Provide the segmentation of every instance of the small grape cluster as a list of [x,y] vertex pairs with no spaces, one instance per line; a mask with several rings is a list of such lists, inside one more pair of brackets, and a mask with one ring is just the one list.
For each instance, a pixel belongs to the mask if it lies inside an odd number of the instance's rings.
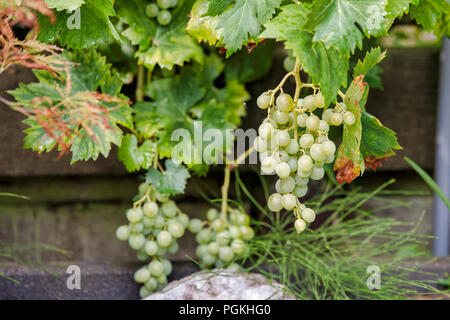
[[294,101],[290,95],[282,92],[278,96],[275,102],[275,91],[268,91],[260,95],[257,100],[258,107],[262,109],[268,109],[268,116],[259,127],[258,136],[254,142],[254,148],[259,153],[261,164],[261,169],[264,174],[277,174],[279,178],[275,186],[276,192],[268,198],[268,206],[271,211],[278,212],[283,209],[293,210],[296,217],[295,226],[298,233],[304,231],[307,223],[315,221],[315,212],[301,203],[298,198],[304,197],[307,193],[309,180],[321,180],[324,176],[324,164],[329,164],[334,161],[336,146],[327,136],[331,125],[338,126],[342,124],[352,125],[356,122],[354,114],[346,109],[345,102],[337,103],[333,109],[326,109],[322,114],[322,119],[313,113],[317,108],[324,109],[325,103],[323,95],[318,91],[301,99],[294,106]]
[[175,202],[164,196],[159,193],[146,183],[142,183],[139,188],[140,193],[139,198],[134,204],[133,208],[127,209],[126,216],[129,222],[128,225],[123,225],[118,228],[116,232],[117,238],[122,241],[128,241],[131,248],[137,251],[137,256],[140,261],[146,261],[151,260],[148,264],[136,271],[134,277],[136,282],[143,284],[140,290],[140,297],[146,297],[155,291],[159,291],[167,285],[167,277],[172,271],[172,263],[165,257],[168,253],[172,254],[177,252],[179,248],[177,240],[182,237],[190,222],[189,217],[180,211]]
[[216,268],[229,267],[236,258],[243,255],[247,251],[246,242],[251,240],[255,234],[254,230],[250,226],[250,219],[247,214],[236,209],[228,208],[230,212],[229,216],[225,218],[221,215],[217,209],[212,208],[207,211],[207,220],[203,221],[199,219],[191,219],[189,226],[189,230],[196,234],[196,240],[198,244],[196,251],[196,255],[198,256],[203,267],[208,268],[218,267]]
[[168,10],[177,6],[179,0],[157,0],[156,3],[151,3],[146,6],[145,11],[146,15],[151,18],[155,18],[160,25],[165,26],[170,23],[172,19],[172,13]]

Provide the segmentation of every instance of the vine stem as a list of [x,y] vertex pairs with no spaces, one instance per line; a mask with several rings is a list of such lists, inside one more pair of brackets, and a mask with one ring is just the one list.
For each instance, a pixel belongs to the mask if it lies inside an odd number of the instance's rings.
[[271,94],[270,105],[269,103],[268,114],[268,119],[270,116],[270,112],[271,108],[270,107],[274,105],[275,100],[275,96],[277,92],[281,90],[282,92],[282,88],[289,77],[294,76],[294,71],[290,71],[292,72],[287,73],[275,89],[271,90],[270,89]]
[[224,177],[224,182],[221,188],[222,195],[221,212],[221,217],[224,222],[228,225],[227,215],[228,203],[228,192],[230,184],[231,165],[227,165],[225,166]]
[[255,151],[254,147],[252,147],[248,149],[234,161],[230,160],[229,161],[227,157],[226,163],[232,166],[236,166],[242,163],[251,153]]
[[140,65],[138,69],[137,80],[137,86],[135,95],[137,103],[138,102],[140,102],[144,100],[144,85],[145,67],[142,65]]
[[[294,102],[294,108],[298,107],[297,106],[298,101],[300,94],[300,90],[302,86],[302,84],[300,76],[300,63],[299,58],[296,58],[296,62],[294,70],[294,76],[296,84],[296,86],[293,104]],[[294,117],[293,121],[294,133],[295,140],[299,139],[298,138],[297,121],[297,114],[296,109],[294,109],[293,113]]]
[[6,105],[9,106],[11,106],[13,102],[10,101],[0,96],[0,102],[1,102]]

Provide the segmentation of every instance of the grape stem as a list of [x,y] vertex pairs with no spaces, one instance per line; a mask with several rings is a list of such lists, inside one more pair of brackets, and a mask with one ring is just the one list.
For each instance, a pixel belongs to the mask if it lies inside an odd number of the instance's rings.
[[226,163],[231,166],[237,166],[243,162],[251,153],[255,151],[254,147],[252,147],[248,149],[247,148],[246,152],[241,155],[234,161],[227,159]]
[[[293,103],[295,108],[297,107],[298,99],[299,99],[301,86],[302,84],[300,76],[300,63],[299,58],[296,58],[296,62],[294,70],[294,76],[296,84],[296,87],[294,95],[294,99]],[[296,141],[298,139],[297,120],[297,113],[295,109],[294,108],[293,114],[293,118],[294,135]]]
[[137,201],[133,203],[133,207],[135,208],[140,205],[140,204],[146,200],[148,201],[152,201],[151,197],[150,199],[150,194],[152,190],[152,185],[150,185],[148,189],[144,195]]
[[10,106],[14,103],[0,96],[0,102],[8,106]]
[[340,89],[338,92],[338,93],[340,97],[344,100],[346,96],[345,95]]
[[228,192],[230,184],[230,177],[231,169],[232,165],[227,165],[225,166],[224,177],[224,182],[221,188],[222,195],[221,212],[221,218],[225,223],[228,227],[227,213],[228,205]]
[[144,78],[145,70],[143,65],[140,65],[138,69],[137,80],[137,88],[135,93],[135,97],[137,102],[140,102],[144,100]]

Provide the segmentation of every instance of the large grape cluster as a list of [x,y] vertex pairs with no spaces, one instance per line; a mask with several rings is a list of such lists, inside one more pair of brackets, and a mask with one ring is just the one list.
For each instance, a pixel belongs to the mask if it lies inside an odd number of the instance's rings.
[[177,252],[179,248],[177,239],[181,238],[188,227],[190,221],[188,216],[180,211],[175,202],[164,196],[159,193],[146,183],[142,183],[139,188],[140,193],[139,200],[135,202],[133,207],[127,210],[126,214],[129,224],[120,226],[116,232],[117,238],[122,241],[128,241],[131,248],[137,251],[137,256],[140,261],[148,262],[149,263],[136,271],[134,277],[136,282],[143,284],[140,291],[140,296],[145,297],[156,291],[161,290],[167,283],[167,277],[172,271],[172,263],[165,257],[168,253],[172,254]]
[[235,209],[230,209],[231,213],[225,219],[216,208],[212,208],[207,211],[207,220],[203,221],[199,219],[191,219],[189,226],[189,230],[196,234],[196,240],[198,244],[196,254],[200,260],[201,265],[206,268],[211,268],[216,267],[220,268],[230,266],[236,258],[243,255],[247,249],[246,242],[251,240],[255,235],[254,231],[250,226],[250,217],[245,213]]
[[261,169],[264,174],[276,174],[279,178],[275,186],[276,192],[269,197],[268,206],[271,211],[278,212],[284,208],[289,211],[293,211],[296,217],[295,226],[298,233],[304,231],[307,224],[314,221],[316,215],[314,211],[303,204],[298,200],[307,194],[309,180],[321,180],[324,176],[324,164],[328,164],[334,161],[336,146],[327,136],[331,125],[338,126],[344,123],[350,125],[355,123],[355,115],[346,109],[345,103],[337,103],[333,109],[329,108],[322,112],[322,119],[312,112],[318,108],[324,110],[325,104],[323,95],[319,91],[298,100],[295,106],[292,97],[288,94],[281,92],[276,99],[273,91],[268,91],[260,95],[256,101],[259,108],[268,110],[268,116],[259,127],[258,136],[254,142],[254,149],[260,153]]
[[156,3],[154,2],[148,4],[145,9],[145,12],[148,17],[156,19],[160,25],[165,26],[170,23],[172,19],[172,15],[169,9],[173,8],[177,6],[179,0],[157,0]]

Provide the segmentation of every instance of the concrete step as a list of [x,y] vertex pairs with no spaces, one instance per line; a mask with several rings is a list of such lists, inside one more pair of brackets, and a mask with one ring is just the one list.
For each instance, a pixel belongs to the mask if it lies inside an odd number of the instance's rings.
[[[29,267],[11,263],[0,264],[0,272],[19,282],[19,283],[0,277],[0,300],[20,300],[24,299],[33,300],[45,300],[49,299],[68,300],[90,300],[105,299],[122,300],[139,299],[139,286],[133,279],[134,272],[142,266],[139,264],[104,264],[67,262],[54,264],[47,266],[48,271]],[[184,261],[173,263],[174,271],[169,277],[169,281],[177,280],[200,270],[194,263]],[[67,283],[70,276],[73,275],[73,271],[67,274],[68,266],[79,266],[81,276],[80,289],[69,289]]]
[[[51,273],[43,270],[20,265],[13,263],[0,263],[0,272],[20,282],[16,283],[10,280],[0,277],[0,300],[18,300],[22,299],[39,300],[53,299],[68,300],[89,300],[106,299],[121,300],[138,299],[139,285],[134,282],[133,277],[134,272],[142,265],[138,264],[104,264],[80,262],[81,263],[71,262],[64,263],[58,262],[46,266]],[[420,268],[425,273],[417,273],[410,276],[416,280],[435,280],[450,272],[450,257],[438,259]],[[173,272],[169,277],[169,281],[180,279],[199,270],[195,263],[187,261],[178,261],[173,263]],[[81,289],[69,289],[67,285],[68,279],[73,273],[68,274],[67,270],[70,265],[77,265],[80,269],[81,279],[80,283]],[[408,262],[406,266],[415,266],[423,263],[423,261],[414,260]]]

